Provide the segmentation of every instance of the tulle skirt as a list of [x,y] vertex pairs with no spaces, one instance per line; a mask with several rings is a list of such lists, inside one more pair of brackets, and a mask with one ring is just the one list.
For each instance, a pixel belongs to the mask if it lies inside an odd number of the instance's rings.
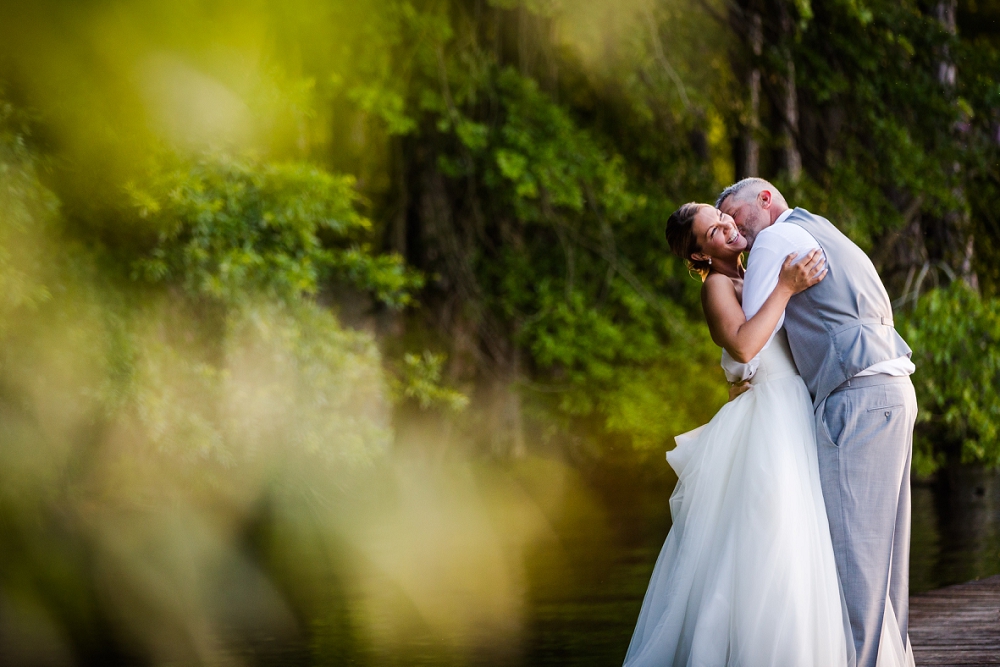
[[708,424],[677,438],[677,446],[667,457],[680,478],[669,502],[674,523],[658,558],[625,661],[627,667],[705,666],[780,667],[839,667],[854,663],[854,648],[842,599],[820,483],[811,399],[799,375],[788,373],[759,384],[722,408]]

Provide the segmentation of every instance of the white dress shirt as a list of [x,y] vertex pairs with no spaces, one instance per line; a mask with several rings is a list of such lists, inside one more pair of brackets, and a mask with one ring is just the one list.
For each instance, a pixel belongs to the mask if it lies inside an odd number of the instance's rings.
[[[780,271],[786,257],[793,252],[802,257],[812,250],[821,248],[815,238],[800,225],[785,222],[792,212],[791,208],[781,214],[771,226],[760,231],[756,237],[748,259],[748,266],[744,278],[742,305],[747,321],[758,312],[777,285]],[[903,376],[912,374],[915,368],[911,360],[905,356],[897,359],[880,362],[860,372],[856,376],[880,374]],[[740,364],[724,351],[723,358],[723,367],[730,381],[744,380],[752,377],[759,365],[759,354],[745,364]],[[762,350],[767,348],[776,332],[783,326],[785,316],[783,312],[774,330]]]

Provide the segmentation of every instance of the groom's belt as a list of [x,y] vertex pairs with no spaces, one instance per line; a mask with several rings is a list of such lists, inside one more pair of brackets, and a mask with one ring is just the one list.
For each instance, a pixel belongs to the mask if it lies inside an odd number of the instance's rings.
[[910,382],[910,376],[896,376],[880,373],[879,374],[869,375],[858,377],[854,377],[846,381],[831,391],[831,394],[840,392],[850,388],[856,388],[889,384],[896,383],[906,383]]

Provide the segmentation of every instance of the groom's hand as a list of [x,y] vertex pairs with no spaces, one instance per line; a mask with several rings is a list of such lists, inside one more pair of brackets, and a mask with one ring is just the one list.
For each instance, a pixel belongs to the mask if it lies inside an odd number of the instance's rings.
[[731,401],[751,388],[750,381],[748,380],[743,380],[738,382],[730,383],[729,390],[729,401]]

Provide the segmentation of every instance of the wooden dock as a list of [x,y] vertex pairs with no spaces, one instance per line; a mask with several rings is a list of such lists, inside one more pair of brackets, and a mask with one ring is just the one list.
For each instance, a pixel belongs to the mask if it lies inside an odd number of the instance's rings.
[[1000,666],[1000,575],[911,596],[909,634],[917,667]]

